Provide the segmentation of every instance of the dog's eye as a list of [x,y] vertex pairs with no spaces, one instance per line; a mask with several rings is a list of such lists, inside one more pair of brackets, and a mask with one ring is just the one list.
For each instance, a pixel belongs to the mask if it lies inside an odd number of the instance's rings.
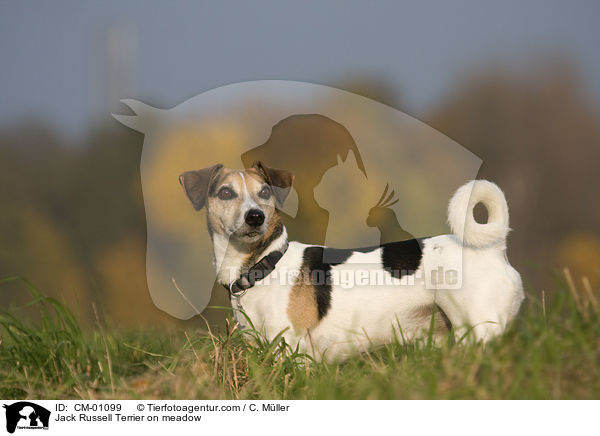
[[230,200],[234,198],[235,194],[230,188],[224,187],[219,190],[218,194],[218,198],[222,200]]
[[272,193],[270,187],[268,186],[263,186],[261,190],[258,194],[259,197],[266,200],[270,198]]

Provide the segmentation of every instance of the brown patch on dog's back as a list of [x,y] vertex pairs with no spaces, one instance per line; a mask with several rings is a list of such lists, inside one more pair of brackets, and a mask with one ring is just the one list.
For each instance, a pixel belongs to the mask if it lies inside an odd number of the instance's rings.
[[314,288],[310,280],[310,271],[304,265],[291,290],[288,304],[287,313],[294,329],[298,331],[307,330],[316,326],[319,322],[317,302]]

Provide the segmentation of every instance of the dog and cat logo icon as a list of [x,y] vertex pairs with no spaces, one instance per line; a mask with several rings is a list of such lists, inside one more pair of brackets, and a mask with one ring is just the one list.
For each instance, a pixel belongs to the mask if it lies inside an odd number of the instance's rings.
[[16,429],[43,429],[47,430],[49,426],[49,421],[51,412],[45,408],[32,402],[23,401],[4,406],[6,415],[6,429],[10,434],[14,433]]

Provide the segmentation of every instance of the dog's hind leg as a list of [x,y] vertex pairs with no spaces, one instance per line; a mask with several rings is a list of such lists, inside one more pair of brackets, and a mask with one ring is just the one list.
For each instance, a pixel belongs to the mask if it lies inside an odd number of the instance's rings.
[[483,283],[476,289],[470,289],[463,287],[463,289],[438,292],[437,302],[448,317],[454,329],[457,341],[462,341],[467,338],[471,338],[478,342],[486,342],[504,332],[507,326],[517,313],[523,297],[523,293],[520,281],[501,280],[500,283]]

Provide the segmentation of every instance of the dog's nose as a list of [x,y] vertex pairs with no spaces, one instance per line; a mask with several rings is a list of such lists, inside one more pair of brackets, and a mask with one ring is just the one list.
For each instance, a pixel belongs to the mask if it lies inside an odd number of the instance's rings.
[[251,209],[246,213],[245,220],[246,224],[256,227],[261,225],[264,223],[265,217],[264,213],[260,210],[256,209]]

